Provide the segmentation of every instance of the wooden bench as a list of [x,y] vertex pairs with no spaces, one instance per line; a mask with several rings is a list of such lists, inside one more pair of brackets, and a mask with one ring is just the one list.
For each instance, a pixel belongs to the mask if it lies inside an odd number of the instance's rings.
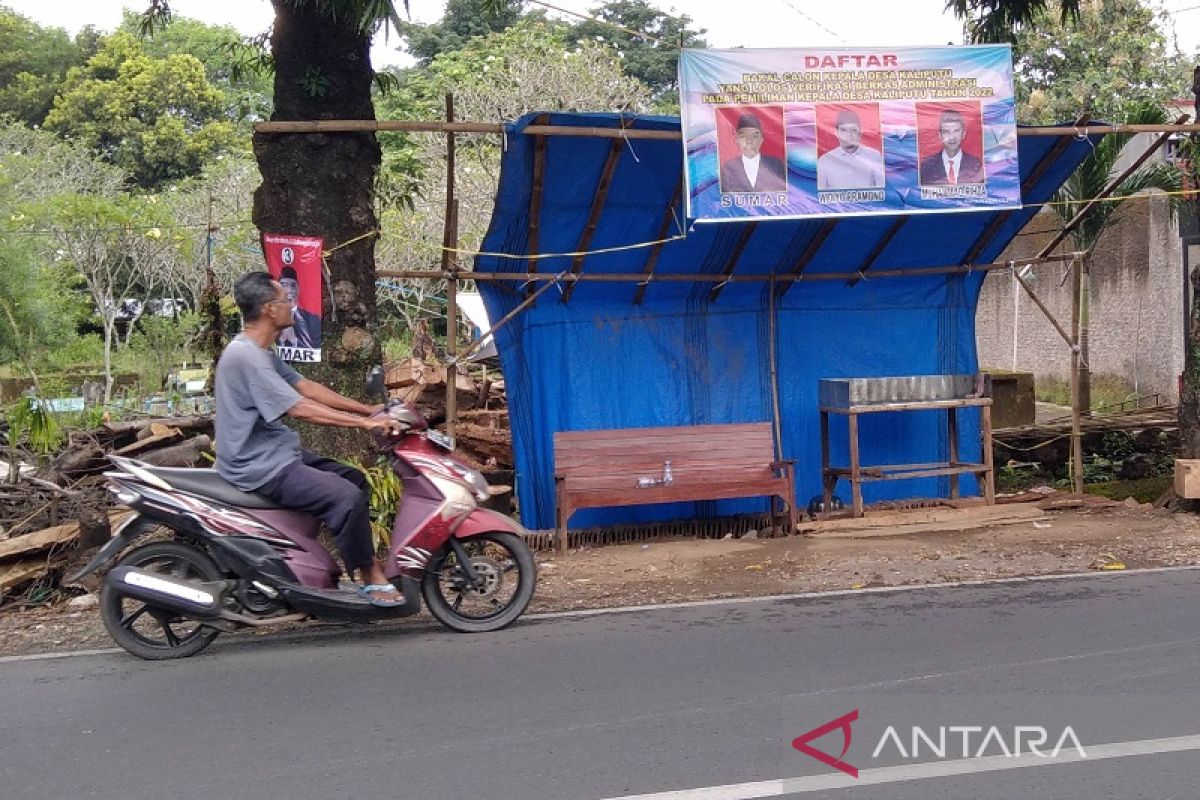
[[[771,423],[753,423],[561,432],[554,433],[557,549],[567,548],[567,522],[577,509],[703,500],[713,500],[765,496],[783,499],[790,533],[795,531],[797,520],[793,461],[776,461]],[[671,481],[664,480],[665,464],[670,461]]]

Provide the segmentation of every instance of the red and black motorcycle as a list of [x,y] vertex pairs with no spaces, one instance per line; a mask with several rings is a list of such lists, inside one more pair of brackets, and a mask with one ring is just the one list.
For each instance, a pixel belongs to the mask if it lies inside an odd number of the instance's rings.
[[[492,632],[513,623],[527,608],[535,591],[536,567],[521,526],[509,517],[477,505],[490,496],[483,475],[453,457],[453,445],[445,435],[432,429],[413,407],[393,399],[382,412],[395,421],[399,434],[375,436],[404,487],[384,571],[404,597],[404,604],[381,608],[359,594],[354,584],[340,584],[341,568],[318,539],[320,521],[305,513],[282,508],[268,499],[232,486],[211,469],[158,468],[126,457],[109,457],[118,470],[106,474],[115,501],[137,512],[70,581],[75,581],[116,560],[103,578],[99,609],[107,629],[119,646],[145,659],[171,659],[197,654],[223,631],[280,624],[312,618],[335,621],[372,621],[413,615],[420,610],[422,595],[431,614],[447,627],[460,632]],[[372,378],[381,389],[381,373]]]

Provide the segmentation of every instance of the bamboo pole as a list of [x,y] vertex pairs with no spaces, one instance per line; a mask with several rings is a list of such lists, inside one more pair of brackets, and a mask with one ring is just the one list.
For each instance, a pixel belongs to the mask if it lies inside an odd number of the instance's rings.
[[1077,262],[1072,262],[1073,282],[1071,372],[1071,394],[1072,416],[1071,455],[1073,474],[1073,489],[1076,494],[1083,494],[1082,417],[1080,403],[1080,355],[1078,345],[1082,282],[1082,273]]
[[490,332],[478,338],[455,356],[453,360],[458,361],[465,360],[490,338],[494,338],[496,332],[507,324],[521,312],[531,305],[544,293],[555,285],[555,281],[563,278],[567,274],[563,272],[555,276],[542,276],[549,278],[547,282],[527,297],[517,306],[510,311],[495,324],[491,326]]
[[[571,274],[567,272],[555,275],[535,272],[498,272],[454,271],[449,273],[432,270],[378,270],[376,276],[395,278],[472,280],[478,282],[560,282],[567,284],[577,281],[621,282],[643,283],[646,279],[645,273],[589,273]],[[775,275],[765,274],[736,275],[688,273],[654,273],[653,282],[761,283],[774,281],[780,283],[828,280],[845,280],[864,277],[857,271]],[[888,277],[906,277],[947,274],[968,274],[974,272],[985,272],[1019,266],[1070,261],[1077,253],[1015,260],[1010,262],[974,265],[961,265],[883,270],[870,274],[866,279],[873,280]]]
[[[456,260],[456,252],[458,244],[457,227],[458,205],[455,192],[455,132],[449,129],[446,133],[447,143],[446,212],[444,226],[444,245],[442,257],[442,266],[444,274],[456,276],[447,280],[447,352],[452,355],[457,352],[457,328],[458,320]],[[446,435],[454,442],[457,419],[457,359],[450,358],[446,366]],[[447,123],[452,124],[454,120],[453,94],[446,94],[445,101]]]

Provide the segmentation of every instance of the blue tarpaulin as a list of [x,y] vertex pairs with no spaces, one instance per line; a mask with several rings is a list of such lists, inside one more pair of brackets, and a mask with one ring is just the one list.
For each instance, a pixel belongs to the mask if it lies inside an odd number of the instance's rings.
[[[494,216],[474,268],[480,273],[653,273],[649,283],[588,281],[554,286],[495,333],[508,395],[521,519],[529,529],[554,527],[553,432],[773,420],[770,333],[774,329],[782,455],[797,463],[798,502],[802,508],[822,487],[817,385],[820,378],[977,372],[974,314],[984,272],[886,277],[889,270],[990,263],[1087,155],[1092,145],[1084,138],[1021,136],[1019,150],[1025,208],[1020,210],[689,225],[681,204],[682,143],[677,139],[616,139],[522,133],[533,121],[559,126],[680,130],[676,118],[562,113],[525,117],[509,126]],[[924,411],[866,415],[860,424],[864,464],[931,462],[945,458],[944,416]],[[673,504],[577,511],[571,527],[765,511],[765,499]],[[521,280],[479,283],[491,320],[499,320],[520,305],[537,285]],[[871,483],[863,492],[868,502],[891,498],[948,496],[947,478]],[[979,460],[978,411],[961,414],[961,459]],[[807,279],[771,293],[767,282],[738,282],[743,275],[792,275],[798,268]],[[834,417],[832,444],[833,463],[848,464],[846,422]],[[733,275],[728,284],[670,280],[670,275]],[[592,212],[610,155],[616,159],[604,203]],[[531,254],[531,235],[536,235],[536,253],[592,252],[531,260],[493,254]],[[862,272],[859,279],[816,280],[821,274]],[[632,246],[675,236],[661,247]],[[970,478],[962,481],[965,493],[978,490]]]

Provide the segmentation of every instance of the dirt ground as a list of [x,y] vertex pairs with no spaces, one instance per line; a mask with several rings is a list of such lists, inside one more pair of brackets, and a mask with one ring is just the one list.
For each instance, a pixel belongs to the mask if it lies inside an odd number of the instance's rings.
[[[840,533],[836,537],[822,533],[773,539],[667,540],[579,549],[562,554],[539,553],[539,587],[531,611],[541,612],[721,598],[1077,572],[1093,569],[1131,569],[1200,563],[1200,516],[1116,505],[1116,507],[1051,511],[1043,517],[1006,524],[985,524],[965,530],[936,529],[888,536],[888,529]],[[47,607],[0,609],[0,656],[112,647],[89,596]]]

